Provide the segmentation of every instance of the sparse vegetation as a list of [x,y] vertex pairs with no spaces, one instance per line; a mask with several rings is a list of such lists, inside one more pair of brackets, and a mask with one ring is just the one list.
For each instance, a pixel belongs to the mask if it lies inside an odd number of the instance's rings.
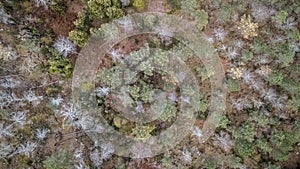
[[[299,25],[300,1],[268,0],[261,1],[183,0],[76,0],[72,1],[60,0],[29,0],[21,1],[5,0],[0,3],[0,168],[42,168],[49,169],[90,168],[164,168],[168,169],[181,168],[266,168],[270,169],[289,168],[300,168],[299,159],[300,131],[300,79],[300,30]],[[125,38],[115,44],[109,42],[109,48],[104,56],[93,60],[87,60],[83,63],[78,62],[88,57],[81,54],[80,50],[84,50],[91,37],[97,35],[101,39],[118,39],[122,31],[129,33],[135,29],[147,29],[151,24],[160,34],[139,34]],[[198,30],[204,37],[192,37],[196,42],[204,40],[205,44],[195,48],[188,40],[181,41],[181,35],[165,20],[158,20],[155,16],[148,13],[145,22],[141,22],[129,14],[148,12],[148,10],[164,13],[189,21],[192,25],[178,24],[188,37]],[[220,112],[214,112],[217,107],[212,105],[219,100],[210,100],[215,96],[226,96],[226,107]],[[221,89],[216,89],[213,82],[224,70],[225,77],[220,82],[227,89],[227,93],[220,93]],[[212,49],[214,56],[223,64],[218,72],[214,61],[206,56],[206,52]],[[93,73],[92,66],[78,72],[75,65],[85,65],[89,62],[98,68]],[[137,154],[147,158],[130,158],[117,154],[129,151],[129,156]],[[167,139],[184,137],[169,149],[168,144],[174,144]],[[160,148],[166,151],[153,157],[153,151]],[[121,134],[117,140],[110,140],[109,136],[115,133]],[[199,61],[193,49],[201,51],[203,55]],[[94,46],[92,55],[98,56],[98,46]],[[96,77],[91,78],[83,72],[87,70]],[[184,133],[177,132],[186,126],[189,130]],[[182,123],[187,118],[194,124]],[[79,79],[74,72],[84,74]],[[164,132],[176,128],[174,133]],[[212,135],[207,136],[210,130],[215,130]],[[210,117],[214,117],[214,121],[206,121]],[[195,86],[188,84],[195,81]],[[127,15],[124,19],[114,21]]]

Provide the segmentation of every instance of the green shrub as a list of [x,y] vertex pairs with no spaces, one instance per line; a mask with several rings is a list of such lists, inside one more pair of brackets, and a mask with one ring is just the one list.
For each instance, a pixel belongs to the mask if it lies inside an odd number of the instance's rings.
[[122,17],[124,14],[123,10],[115,6],[111,6],[113,7],[108,7],[106,10],[106,16],[111,19],[118,18]]
[[237,139],[235,142],[234,150],[236,154],[242,157],[243,158],[249,157],[249,156],[253,155],[256,151],[255,147],[253,142],[248,142],[247,140],[241,139]]
[[270,154],[271,157],[278,161],[286,161],[288,158],[290,151],[294,150],[294,146],[298,141],[299,143],[300,135],[299,125],[295,125],[295,127],[290,131],[281,131],[275,128],[274,130],[273,128],[272,134],[270,138],[270,143],[273,144],[274,149],[272,151]]
[[288,15],[289,14],[285,11],[283,10],[279,10],[281,11],[278,11],[274,17],[271,18],[278,24],[281,25],[286,19]]
[[60,75],[66,78],[68,78],[72,76],[73,68],[73,66],[70,60],[71,59],[59,57],[55,57],[51,59],[49,63],[50,64],[49,71],[52,74]]
[[181,9],[181,0],[168,0],[168,1],[171,5],[173,9],[177,10]]
[[242,50],[242,59],[246,61],[249,61],[253,59],[253,53],[248,50],[244,50],[246,49]]
[[255,129],[255,125],[252,123],[247,123],[237,129],[234,133],[233,135],[235,139],[243,139],[249,142],[253,142],[254,141]]
[[240,91],[240,85],[239,81],[231,79],[229,79],[225,82],[227,82],[227,88],[229,92],[235,92]]
[[282,85],[282,82],[284,78],[282,73],[278,71],[272,71],[271,75],[270,73],[267,79],[270,84],[273,85]]
[[69,153],[64,150],[62,151],[61,151],[55,156],[48,157],[44,162],[43,160],[43,166],[47,169],[67,169],[71,167],[71,158],[69,154]]
[[195,11],[194,15],[197,25],[197,26],[199,30],[203,30],[206,26],[208,23],[208,15],[206,11],[204,10],[199,10]]
[[88,7],[90,12],[94,18],[101,19],[107,17],[111,19],[122,17],[124,14],[123,10],[120,8],[121,6],[120,2],[117,0],[89,0],[88,3]]
[[138,11],[140,11],[144,10],[146,5],[144,0],[134,0],[133,5]]
[[230,21],[230,20],[234,14],[234,10],[231,5],[227,4],[226,5],[222,5],[222,7],[221,8],[217,10],[216,15],[218,19],[219,20],[223,22],[225,22]]
[[89,27],[90,21],[89,17],[87,13],[88,12],[81,12],[83,11],[79,12],[77,15],[77,19],[74,22],[74,24],[76,28],[76,29],[84,31],[88,31],[90,26]]
[[220,120],[218,127],[224,129],[226,129],[228,124],[230,124],[230,121],[226,115],[227,114],[223,114]]
[[210,156],[205,156],[202,162],[202,167],[206,168],[207,169],[215,169],[219,166],[217,164],[217,160]]
[[266,139],[258,139],[256,142],[256,146],[265,152],[268,153],[272,152],[273,149],[270,145]]
[[50,9],[54,11],[55,12],[64,12],[67,8],[66,1],[64,0],[51,0],[50,7]]
[[69,39],[76,43],[79,47],[83,47],[88,39],[89,37],[88,33],[84,31],[75,29],[76,30],[74,30],[70,32],[69,33]]
[[289,66],[292,62],[293,64],[295,53],[295,51],[294,50],[290,48],[288,43],[283,43],[285,44],[281,44],[277,46],[276,47],[275,52],[276,50],[278,60],[282,63],[283,63],[283,66]]
[[167,104],[163,112],[159,118],[161,119],[159,120],[165,121],[169,121],[169,123],[172,119],[172,118],[176,117],[177,107],[176,109],[175,105],[171,104]]
[[187,13],[192,13],[196,10],[197,6],[197,0],[182,0],[181,3],[181,8]]
[[155,126],[147,125],[141,126],[143,125],[140,125],[136,126],[136,127],[132,129],[132,134],[138,139],[147,139],[151,137],[151,133],[155,128]]

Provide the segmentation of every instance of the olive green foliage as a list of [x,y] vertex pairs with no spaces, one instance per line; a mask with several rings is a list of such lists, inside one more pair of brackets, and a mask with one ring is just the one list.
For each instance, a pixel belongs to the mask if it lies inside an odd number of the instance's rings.
[[67,8],[66,4],[66,0],[51,0],[50,7],[50,9],[56,12],[64,12]]
[[295,50],[294,52],[293,49],[290,48],[288,43],[282,43],[277,45],[272,48],[272,51],[270,51],[271,55],[272,53],[274,57],[275,55],[277,60],[278,59],[281,63],[283,63],[284,68],[285,67],[288,66],[292,63],[293,63],[295,54]]
[[216,169],[218,167],[218,163],[217,162],[213,157],[209,156],[205,156],[202,162],[202,167],[209,169]]
[[112,19],[118,18],[123,16],[124,15],[124,11],[119,7],[121,7],[121,3],[117,0],[89,0],[87,4],[90,12],[94,18],[99,19],[107,18]]
[[76,43],[77,46],[82,47],[84,46],[90,35],[89,33],[90,25],[90,21],[88,13],[84,11],[82,11],[78,13],[77,18],[74,22],[75,28],[75,29],[69,32],[69,39]]
[[253,59],[253,57],[254,57],[252,52],[248,50],[242,50],[242,59],[246,61],[249,61]]
[[252,155],[256,152],[256,149],[254,143],[254,134],[255,136],[254,124],[249,122],[240,127],[233,133],[233,137],[235,138],[235,145],[234,149],[237,154],[238,155],[244,158],[245,158]]
[[[289,100],[288,105],[291,109],[292,111],[299,112],[300,108],[300,94],[295,94],[297,95],[293,96],[291,100]],[[298,88],[300,88],[299,86]]]
[[88,15],[87,12],[83,11],[82,11],[77,14],[77,18],[74,22],[74,24],[76,28],[77,29],[85,31],[88,31],[90,26],[89,27],[90,23],[90,20]]
[[73,66],[69,58],[57,57],[55,57],[51,59],[49,63],[50,64],[49,71],[52,74],[61,75],[63,77],[68,78],[72,76],[73,68]]
[[272,147],[269,142],[265,139],[264,138],[256,140],[256,146],[263,151],[269,153],[271,153],[273,148]]
[[230,21],[234,14],[234,10],[232,6],[233,5],[227,4],[226,5],[222,5],[219,9],[217,9],[216,15],[219,21],[223,22],[227,22]]
[[113,7],[109,7],[106,9],[106,13],[107,17],[112,19],[115,18],[119,18],[123,16],[124,14],[124,12],[122,11],[123,10],[115,6],[111,6]]
[[228,118],[225,114],[223,114],[219,122],[219,123],[218,127],[224,129],[226,129],[229,124],[230,124],[230,120]]
[[172,169],[177,167],[173,164],[173,163],[172,159],[170,157],[164,156],[161,161],[162,162],[160,162],[163,167],[167,169]]
[[255,131],[254,128],[255,127],[253,123],[247,123],[237,129],[234,133],[233,135],[235,139],[244,139],[249,142],[253,142],[254,140]]
[[117,26],[113,24],[105,24],[107,23],[103,24],[102,23],[101,27],[97,29],[98,28],[91,28],[90,31],[91,34],[94,35],[96,34],[104,38],[107,38],[112,39],[117,37],[119,33],[119,30]]
[[171,5],[173,9],[177,10],[181,9],[181,0],[168,0],[169,4],[171,4]]
[[71,167],[71,158],[68,152],[64,150],[61,151],[55,156],[48,157],[44,162],[43,160],[43,166],[47,169],[67,169]]
[[155,128],[155,126],[147,125],[140,125],[136,126],[136,127],[132,129],[132,134],[138,139],[147,139],[151,137],[151,133]]
[[255,40],[251,46],[252,50],[257,54],[261,54],[265,52],[268,48],[268,45],[264,42],[260,40]]
[[290,40],[295,41],[295,42],[300,41],[300,31],[297,29],[290,29],[292,30],[287,30],[286,32],[288,37],[289,37]]
[[209,104],[208,100],[204,99],[201,99],[200,103],[199,104],[198,110],[203,113],[208,109],[209,105]]
[[271,18],[278,24],[281,25],[286,19],[288,15],[289,14],[285,11],[283,10],[279,10],[281,11],[278,11],[274,17]]
[[271,75],[270,73],[267,79],[270,84],[275,85],[282,85],[282,80],[283,82],[284,77],[282,73],[278,71],[272,71]]
[[230,164],[229,166],[232,168],[242,168],[243,164],[242,159],[238,157],[234,156],[231,158],[230,159],[229,165]]
[[201,9],[198,9],[197,6],[199,5],[196,0],[182,0],[181,5],[181,7],[185,13],[189,14],[195,18],[195,21],[197,26],[199,30],[203,30],[208,23],[208,14],[205,10]]
[[251,115],[249,119],[251,121],[253,121],[257,123],[257,125],[263,127],[269,124],[270,122],[269,117],[268,117],[263,113],[259,111],[254,111],[256,112],[253,112],[249,115]]
[[141,100],[149,103],[153,101],[153,96],[154,92],[153,85],[152,85],[141,80],[135,85],[131,86],[129,86],[128,91],[129,92],[131,97],[136,101]]
[[153,97],[154,93],[153,85],[146,83],[143,81],[140,82],[142,88],[141,91],[141,92],[140,96],[142,101],[147,102],[149,103],[153,101]]
[[141,11],[145,9],[146,5],[144,0],[134,0],[133,2],[133,6],[139,11]]
[[270,142],[273,146],[273,149],[271,153],[270,154],[271,157],[278,161],[286,161],[288,158],[289,152],[293,150],[295,148],[293,148],[296,143],[299,142],[300,136],[299,124],[298,124],[289,132],[277,130],[278,129],[273,129],[271,139],[270,137]]
[[120,68],[117,66],[115,66],[111,68],[106,68],[102,69],[99,75],[98,76],[99,81],[100,81],[104,84],[102,85],[108,86],[112,88],[114,88],[120,86],[122,83],[122,79],[120,75],[121,71],[120,73]]
[[235,151],[237,155],[242,156],[240,157],[244,158],[248,157],[252,155],[256,152],[255,146],[253,142],[249,142],[243,139],[239,139],[235,140],[234,152]]
[[176,107],[174,104],[168,103],[164,109],[163,113],[162,113],[160,117],[159,115],[159,119],[163,121],[169,121],[169,122],[175,117],[176,117],[177,108]]
[[185,12],[194,11],[197,9],[197,0],[182,0],[181,3],[181,7]]
[[200,67],[196,68],[196,73],[197,73],[200,78],[201,76],[201,81],[203,81],[207,80],[212,76],[213,76],[215,72],[214,73],[214,68],[210,66],[206,66],[208,67]]
[[199,30],[203,30],[208,23],[208,15],[206,11],[204,10],[199,10],[195,11],[195,14],[194,14],[196,22],[197,22],[197,26]]
[[236,92],[242,90],[240,89],[240,85],[239,81],[231,79],[228,79],[226,82],[228,91],[231,92]]
[[89,34],[85,31],[80,30],[76,29],[74,31],[73,29],[70,33],[69,31],[69,39],[76,43],[79,47],[83,47],[88,39],[89,38]]

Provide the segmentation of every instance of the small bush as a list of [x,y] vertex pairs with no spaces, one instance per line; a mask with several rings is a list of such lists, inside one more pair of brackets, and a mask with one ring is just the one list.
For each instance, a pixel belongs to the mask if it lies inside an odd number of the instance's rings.
[[56,58],[51,59],[49,65],[50,63],[49,72],[52,74],[60,75],[67,78],[71,77],[73,70],[73,66],[71,62],[68,58],[54,57]]
[[78,30],[76,29],[74,30],[70,32],[69,31],[69,36],[70,40],[71,40],[76,43],[79,47],[83,47],[88,39],[89,35],[84,31]]
[[145,6],[145,1],[143,0],[134,0],[133,5],[138,11],[140,11],[144,10],[146,5]]
[[62,151],[61,151],[55,156],[48,157],[44,162],[43,160],[43,166],[47,169],[68,169],[70,166],[71,162],[69,153],[64,150]]

